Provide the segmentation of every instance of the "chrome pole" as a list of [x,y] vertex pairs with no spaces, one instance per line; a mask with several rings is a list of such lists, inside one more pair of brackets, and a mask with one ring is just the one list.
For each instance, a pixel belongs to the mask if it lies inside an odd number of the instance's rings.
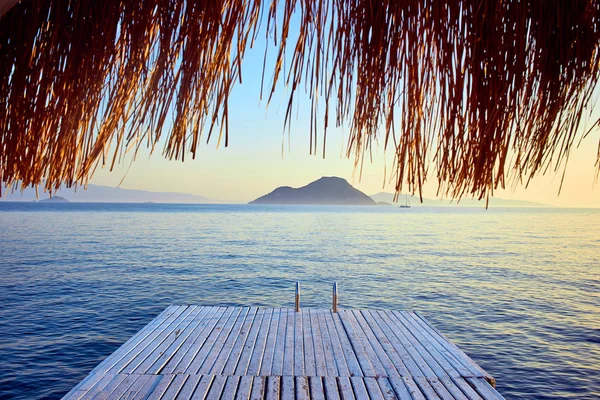
[[298,280],[296,283],[295,302],[295,311],[298,312],[300,311],[300,283]]
[[338,309],[338,299],[337,282],[334,282],[333,287],[332,306],[332,311],[335,313],[337,313]]

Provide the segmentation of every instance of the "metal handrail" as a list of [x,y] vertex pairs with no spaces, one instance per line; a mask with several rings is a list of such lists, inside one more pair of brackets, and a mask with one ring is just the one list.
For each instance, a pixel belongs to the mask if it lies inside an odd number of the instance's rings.
[[[332,303],[332,311],[335,313],[339,312],[338,311],[338,293],[337,282],[333,282]],[[295,312],[300,312],[300,282],[296,280],[295,291]]]
[[339,312],[338,311],[338,299],[337,282],[334,282],[333,286],[332,303],[332,311],[335,313]]
[[298,312],[300,311],[300,283],[298,280],[296,283],[295,303],[295,311]]

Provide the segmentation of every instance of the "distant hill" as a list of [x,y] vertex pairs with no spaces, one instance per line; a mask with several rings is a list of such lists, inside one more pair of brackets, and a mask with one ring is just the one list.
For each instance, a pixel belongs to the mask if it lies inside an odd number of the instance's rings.
[[[421,203],[418,196],[412,196],[408,195],[408,202],[413,206],[446,206],[485,207],[485,200],[469,199],[471,198],[463,199],[462,198],[458,204],[456,200],[452,201],[447,199],[435,199],[423,198],[423,203]],[[489,202],[489,206],[502,207],[550,207],[549,205],[545,204],[520,200],[511,200],[499,198],[491,198]],[[370,196],[372,199],[378,202],[385,202],[392,203],[394,197],[393,193],[381,192]],[[398,203],[393,203],[394,204],[404,204],[406,198],[404,194],[399,197]]]
[[63,197],[59,196],[53,196],[53,197],[40,200],[40,202],[49,203],[68,203],[69,201]]
[[[182,193],[159,192],[125,189],[90,184],[85,191],[82,186],[76,189],[60,189],[53,198],[61,196],[68,198],[70,202],[103,202],[126,203],[208,203],[215,202],[205,197]],[[38,200],[34,188],[28,188],[22,193],[18,191],[11,193],[3,191],[1,201],[31,201]],[[43,192],[40,187],[39,199],[48,198],[48,194]]]
[[367,195],[353,187],[344,179],[336,177],[323,177],[303,187],[297,188],[288,187],[288,186],[279,187],[270,193],[251,201],[249,204],[295,204],[318,205],[374,205],[377,203]]

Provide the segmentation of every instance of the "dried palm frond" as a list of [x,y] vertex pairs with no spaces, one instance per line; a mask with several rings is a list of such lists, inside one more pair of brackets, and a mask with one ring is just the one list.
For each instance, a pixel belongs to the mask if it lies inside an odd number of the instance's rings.
[[[359,163],[379,134],[394,149],[396,193],[407,182],[411,191],[419,191],[428,176],[428,165],[433,162],[441,191],[452,197],[475,196],[482,199],[507,181],[526,181],[537,174],[564,165],[582,127],[600,76],[600,2],[596,0],[551,1],[483,0],[273,0],[267,5],[258,0],[107,0],[99,2],[76,0],[23,0],[0,18],[0,178],[3,185],[44,183],[46,190],[87,182],[98,163],[114,165],[124,151],[146,145],[153,149],[162,135],[166,135],[165,157],[183,160],[189,152],[193,158],[202,135],[228,143],[228,98],[234,85],[241,80],[243,54],[262,30],[276,42],[277,54],[267,98],[283,79],[290,89],[285,124],[291,121],[295,97],[303,82],[312,102],[310,128],[311,153],[316,147],[317,129],[322,123],[325,138],[332,103],[336,124],[350,123],[347,153]],[[285,71],[286,49],[291,62]],[[318,107],[324,107],[324,117],[318,117]],[[590,128],[597,129],[600,121],[592,121]]]

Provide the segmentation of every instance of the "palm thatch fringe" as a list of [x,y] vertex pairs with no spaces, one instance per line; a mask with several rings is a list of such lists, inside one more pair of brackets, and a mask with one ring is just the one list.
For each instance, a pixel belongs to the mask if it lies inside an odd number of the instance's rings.
[[[260,0],[102,0],[23,0],[0,18],[0,178],[5,186],[44,183],[46,191],[87,182],[98,164],[114,166],[124,152],[147,144],[152,150],[161,137],[166,134],[165,157],[183,160],[189,152],[194,157],[201,137],[228,142],[228,98],[234,85],[241,80],[242,57],[258,35],[267,35],[277,49],[272,82],[265,87],[268,99],[283,80],[290,90],[285,124],[290,122],[297,91],[304,85],[312,101],[311,152],[316,150],[317,126],[326,129],[330,119],[350,125],[347,154],[359,163],[378,135],[395,153],[395,188],[398,193],[407,182],[410,190],[419,192],[428,175],[428,166],[433,163],[441,192],[452,197],[485,197],[509,180],[520,182],[564,164],[585,122],[600,75],[600,2],[596,0],[272,0],[266,5]],[[591,121],[586,128],[597,128],[600,121]],[[297,18],[299,31],[291,32]],[[318,116],[319,106],[326,112]]]

